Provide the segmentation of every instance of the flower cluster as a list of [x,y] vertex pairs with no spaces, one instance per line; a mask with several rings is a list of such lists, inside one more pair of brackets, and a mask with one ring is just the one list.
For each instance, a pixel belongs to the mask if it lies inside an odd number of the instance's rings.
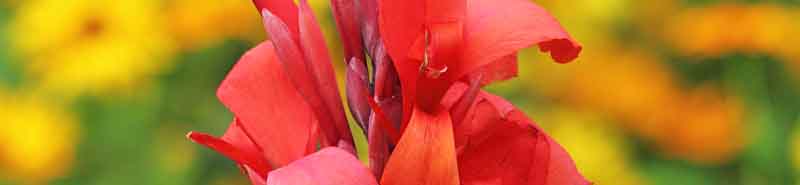
[[216,92],[220,100],[235,116],[226,133],[220,138],[192,131],[187,135],[191,140],[215,150],[236,162],[248,176],[253,184],[379,184],[390,185],[413,184],[536,184],[540,185],[573,184],[590,184],[577,170],[567,152],[514,106],[502,98],[481,90],[484,85],[514,77],[517,73],[517,51],[537,44],[542,52],[549,52],[555,61],[565,63],[576,58],[582,49],[545,10],[526,0],[332,0],[331,4],[345,51],[347,104],[354,119],[367,135],[369,148],[369,167],[365,166],[356,159],[353,135],[350,131],[336,83],[333,67],[322,33],[311,9],[305,0],[254,0],[254,4],[263,16],[263,22],[271,40],[263,42],[246,53],[233,68]]

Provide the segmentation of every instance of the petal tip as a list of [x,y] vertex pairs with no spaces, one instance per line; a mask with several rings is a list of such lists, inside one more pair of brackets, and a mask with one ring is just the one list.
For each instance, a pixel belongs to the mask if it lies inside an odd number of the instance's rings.
[[193,131],[191,131],[187,133],[185,137],[193,142],[197,143],[202,144],[207,140],[210,138],[212,138],[213,137],[205,133]]
[[577,58],[582,50],[582,46],[576,42],[569,39],[564,38],[560,39],[553,39],[539,44],[541,52],[550,52],[551,58],[553,59],[558,63],[562,63],[562,64],[571,62]]

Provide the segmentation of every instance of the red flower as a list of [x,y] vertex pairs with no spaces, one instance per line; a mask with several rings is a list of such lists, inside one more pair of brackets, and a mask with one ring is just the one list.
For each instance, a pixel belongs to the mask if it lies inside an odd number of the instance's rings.
[[[332,0],[333,11],[345,48],[347,99],[353,117],[368,135],[371,168],[366,168],[354,158],[352,137],[346,122],[329,57],[318,25],[306,2],[301,0],[298,7],[290,0],[253,0],[263,14],[265,26],[273,41],[263,43],[246,53],[230,72],[218,90],[218,97],[237,117],[220,140],[206,134],[191,132],[188,137],[217,151],[237,162],[255,184],[377,184],[392,185],[415,184],[529,184],[545,185],[566,184],[589,184],[577,171],[568,154],[520,111],[501,98],[482,91],[480,87],[494,81],[507,79],[516,75],[516,51],[537,43],[543,51],[549,51],[557,62],[568,62],[576,57],[581,48],[544,10],[525,0]],[[324,149],[314,153],[319,143]],[[366,65],[373,65],[372,76]]]

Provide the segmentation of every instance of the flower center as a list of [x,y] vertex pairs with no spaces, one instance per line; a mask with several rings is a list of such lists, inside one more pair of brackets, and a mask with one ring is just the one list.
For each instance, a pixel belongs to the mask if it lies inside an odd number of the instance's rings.
[[81,31],[81,35],[84,37],[90,37],[88,38],[96,37],[102,33],[105,29],[106,26],[104,21],[97,17],[89,17],[83,24],[82,30]]

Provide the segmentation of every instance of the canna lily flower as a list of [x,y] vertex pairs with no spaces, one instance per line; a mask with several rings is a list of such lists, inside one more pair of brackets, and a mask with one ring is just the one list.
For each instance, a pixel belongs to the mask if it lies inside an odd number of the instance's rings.
[[503,0],[499,2],[485,0],[445,1],[332,0],[333,12],[344,44],[348,103],[354,118],[368,135],[370,167],[363,166],[354,156],[352,135],[348,129],[328,55],[320,29],[306,1],[302,0],[297,5],[291,0],[254,0],[256,7],[262,12],[265,27],[272,40],[264,42],[246,53],[229,73],[217,92],[218,98],[236,115],[227,132],[220,138],[197,132],[189,132],[188,138],[215,150],[236,162],[248,176],[253,184],[352,184],[375,185],[432,184],[529,184],[544,185],[567,184],[590,184],[578,172],[566,151],[515,107],[505,100],[481,90],[482,85],[516,76],[516,50],[536,44],[544,51],[549,51],[557,62],[568,62],[575,58],[581,49],[549,14],[530,2],[519,0]]

